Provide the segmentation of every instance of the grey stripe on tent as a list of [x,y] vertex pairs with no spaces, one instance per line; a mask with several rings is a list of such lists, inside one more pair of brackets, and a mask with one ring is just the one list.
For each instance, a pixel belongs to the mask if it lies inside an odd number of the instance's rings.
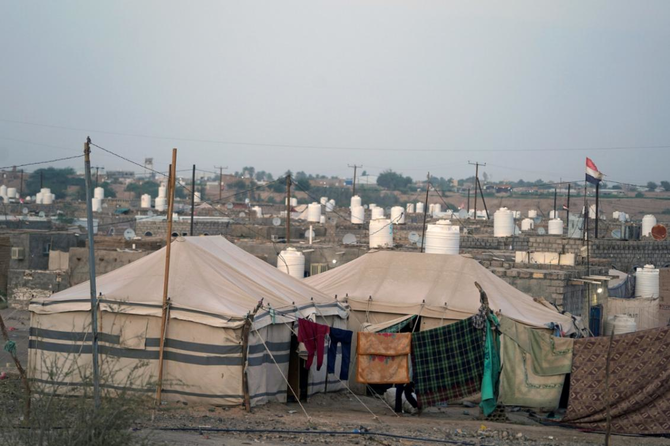
[[[243,364],[241,356],[198,356],[174,352],[169,350],[165,352],[165,360],[195,365],[216,366],[235,366]],[[91,345],[65,344],[53,343],[41,341],[29,340],[29,348],[39,350],[63,353],[78,354],[91,354]],[[159,351],[155,350],[140,350],[117,348],[104,345],[100,345],[99,349],[100,353],[122,358],[150,360],[155,360],[159,359]]]
[[[266,344],[271,352],[279,352],[288,351],[290,348],[290,341],[280,342],[270,342],[266,341]],[[249,346],[249,354],[251,355],[261,353],[266,351],[264,344],[255,344]]]
[[262,397],[266,397],[275,396],[283,393],[287,393],[288,389],[287,388],[285,389],[281,389],[277,391],[271,392],[266,392],[252,395],[251,397],[252,401],[253,399],[257,399]]
[[[92,342],[92,334],[89,332],[79,332],[63,331],[44,329],[34,327],[30,327],[29,332],[29,336],[59,340],[65,340],[75,342]],[[120,340],[120,336],[106,333],[99,333],[99,338],[100,342],[115,344],[119,344]]]
[[[308,384],[310,387],[322,385],[325,385],[325,380],[323,381],[315,382],[311,382]],[[328,384],[340,384],[340,381],[336,380],[328,380]]]
[[[164,388],[161,393],[175,394],[198,397],[209,398],[231,398],[242,399],[244,395],[231,395],[209,394],[200,393]],[[30,381],[44,384],[61,386],[64,387],[91,387],[93,383],[69,382],[56,382],[42,379],[30,378]],[[137,388],[111,385],[107,384],[101,384],[100,387],[113,390],[152,393],[156,390],[153,386],[145,388]]]
[[[274,362],[269,354],[264,355],[256,357],[249,357],[247,361],[248,361],[248,366],[252,367],[256,366],[260,366],[266,364],[274,364]],[[285,353],[287,354],[273,355],[275,361],[279,364],[288,363],[289,361],[290,353]]]

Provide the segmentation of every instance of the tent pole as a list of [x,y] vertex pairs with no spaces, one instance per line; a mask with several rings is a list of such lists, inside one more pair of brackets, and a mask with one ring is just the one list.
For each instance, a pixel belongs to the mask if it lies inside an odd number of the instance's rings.
[[242,380],[244,399],[245,411],[251,412],[249,386],[247,372],[248,351],[249,343],[249,337],[255,316],[262,305],[263,299],[261,299],[253,311],[247,315],[242,331],[242,368],[243,366]]
[[426,196],[424,204],[424,210],[422,230],[422,235],[420,248],[420,252],[424,253],[425,243],[426,222],[428,207],[429,194],[430,186],[430,175],[429,171],[427,175],[426,188]]
[[172,236],[172,216],[174,205],[177,149],[174,148],[172,154],[172,163],[170,167],[168,182],[168,189],[169,193],[168,198],[167,224],[165,269],[161,323],[160,342],[158,372],[158,379],[156,395],[156,405],[160,406],[161,402],[163,371],[163,364],[165,340],[166,336],[168,304],[168,291],[169,277],[170,259]]

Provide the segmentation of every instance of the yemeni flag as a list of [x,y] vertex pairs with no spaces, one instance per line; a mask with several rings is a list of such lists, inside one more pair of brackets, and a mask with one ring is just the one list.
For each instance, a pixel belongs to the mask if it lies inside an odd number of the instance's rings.
[[604,175],[598,170],[595,164],[591,159],[587,157],[586,160],[586,181],[597,186],[603,178]]

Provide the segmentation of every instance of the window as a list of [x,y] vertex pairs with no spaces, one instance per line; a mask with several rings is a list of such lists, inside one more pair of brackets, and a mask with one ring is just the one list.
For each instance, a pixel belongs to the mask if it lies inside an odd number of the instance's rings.
[[49,256],[49,253],[51,249],[51,243],[45,243],[43,246],[43,255],[45,256]]

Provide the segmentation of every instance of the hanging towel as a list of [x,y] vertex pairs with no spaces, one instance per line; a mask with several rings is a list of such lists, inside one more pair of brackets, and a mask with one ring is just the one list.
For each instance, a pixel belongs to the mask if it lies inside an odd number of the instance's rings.
[[359,332],[357,339],[357,381],[362,383],[375,384],[404,384],[409,382],[409,356],[411,349],[411,333],[369,333]]
[[431,330],[415,333],[412,338],[412,346],[413,380],[416,385],[416,391],[419,403],[422,407],[433,406],[440,403],[457,401],[480,391],[483,376],[484,358],[483,332],[474,327],[471,318]]
[[323,363],[325,340],[325,336],[329,333],[330,327],[325,325],[315,323],[305,319],[299,319],[298,341],[303,343],[308,353],[308,355],[305,366],[307,369],[311,368],[315,353],[317,357],[317,371],[321,368]]
[[489,416],[494,411],[497,406],[497,401],[499,384],[500,366],[500,340],[498,334],[493,328],[499,324],[498,320],[493,313],[489,313],[486,322],[486,336],[485,347],[484,368],[481,393],[482,393],[480,405],[485,416]]
[[340,371],[340,379],[344,381],[349,379],[349,374],[351,344],[353,332],[348,330],[344,330],[336,328],[330,328],[330,342],[328,350],[328,364],[327,362],[328,373],[335,374],[335,365],[337,353],[337,347],[340,343],[342,353]]

